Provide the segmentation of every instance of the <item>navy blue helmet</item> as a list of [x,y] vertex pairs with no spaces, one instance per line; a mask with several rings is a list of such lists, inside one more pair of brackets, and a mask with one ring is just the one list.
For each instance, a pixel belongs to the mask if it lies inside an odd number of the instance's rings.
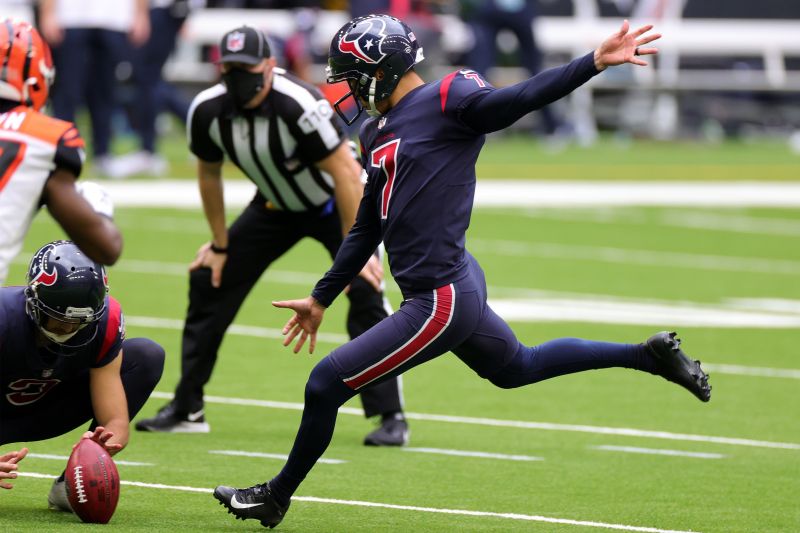
[[[344,25],[337,33],[331,43],[326,71],[328,83],[336,83],[347,80],[351,90],[334,104],[336,111],[348,124],[352,124],[363,111],[363,107],[357,97],[361,97],[369,103],[368,113],[372,116],[379,115],[374,103],[386,99],[393,92],[403,75],[415,65],[424,59],[423,50],[413,32],[405,23],[394,17],[379,14],[356,18]],[[358,111],[356,115],[348,119],[340,109],[340,104],[351,96],[355,99]],[[377,69],[382,69],[383,77],[379,80],[376,76]]]
[[[25,292],[27,313],[45,337],[54,343],[69,348],[84,346],[93,340],[97,331],[97,325],[106,310],[105,302],[108,291],[107,279],[104,267],[89,258],[71,241],[60,240],[49,243],[40,248],[33,257],[29,266]],[[47,328],[53,328],[53,320],[62,323],[56,332]],[[67,342],[77,335],[73,342]]]

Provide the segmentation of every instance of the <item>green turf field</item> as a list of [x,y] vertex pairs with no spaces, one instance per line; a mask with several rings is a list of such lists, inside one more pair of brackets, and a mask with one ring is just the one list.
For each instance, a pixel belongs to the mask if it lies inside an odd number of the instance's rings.
[[[519,314],[511,323],[521,340],[531,345],[560,335],[637,342],[659,330],[677,327],[687,352],[710,364],[714,397],[708,405],[660,378],[618,369],[571,375],[513,391],[498,390],[477,377],[452,355],[446,355],[403,376],[412,433],[410,449],[367,449],[360,442],[373,424],[354,413],[356,398],[340,416],[334,439],[325,456],[345,463],[317,465],[300,489],[280,530],[299,532],[497,531],[574,532],[598,530],[736,532],[797,532],[800,526],[800,212],[787,209],[677,209],[628,207],[612,209],[476,209],[467,243],[486,271],[491,299]],[[216,454],[214,450],[286,455],[296,432],[304,382],[315,362],[344,338],[344,300],[337,301],[326,317],[317,355],[295,355],[280,346],[276,332],[289,316],[270,307],[270,300],[305,296],[328,262],[320,245],[307,241],[278,262],[248,298],[223,346],[205,410],[213,432],[207,435],[161,435],[132,433],[130,445],[117,459],[149,464],[118,466],[123,480],[144,485],[123,485],[119,506],[108,531],[253,531],[262,529],[256,521],[235,522],[209,494],[216,484],[248,486],[271,478],[283,464],[281,460]],[[200,210],[119,209],[116,219],[125,235],[124,257],[110,272],[111,293],[123,304],[130,336],[149,336],[163,345],[168,353],[164,377],[142,415],[151,416],[173,390],[179,370],[179,330],[187,302],[186,266],[208,233]],[[20,477],[14,490],[0,493],[0,532],[85,531],[76,517],[46,510],[50,478]],[[661,179],[721,179],[692,168],[733,167],[735,179],[767,179],[745,165],[734,145],[704,157],[690,147],[667,150],[647,144],[635,153],[652,153]],[[508,177],[547,170],[547,179],[574,172],[573,178],[613,177],[616,166],[630,164],[623,156],[599,157],[595,165],[576,150],[567,161],[560,155]],[[780,147],[768,146],[758,160],[772,180],[799,178],[799,157],[785,154],[768,163]],[[63,235],[45,213],[40,213],[26,241],[26,257],[41,244]],[[32,453],[66,456],[81,430],[59,438],[29,445]],[[54,476],[61,472],[66,460],[29,457],[20,465],[24,472]],[[521,165],[523,140],[512,140],[513,156],[502,156],[508,146],[489,149],[484,165]],[[25,256],[13,267],[8,284],[23,281]],[[396,306],[401,296],[390,283],[389,297]],[[595,319],[575,315],[587,306]],[[442,454],[473,451],[493,456]],[[634,162],[646,168],[649,159],[643,155]]]

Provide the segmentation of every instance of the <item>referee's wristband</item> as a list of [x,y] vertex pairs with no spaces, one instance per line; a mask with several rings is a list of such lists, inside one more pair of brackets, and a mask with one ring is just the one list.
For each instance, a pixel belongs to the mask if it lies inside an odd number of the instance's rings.
[[229,248],[225,247],[219,247],[215,245],[216,244],[212,242],[210,246],[210,250],[215,253],[218,254],[227,254]]

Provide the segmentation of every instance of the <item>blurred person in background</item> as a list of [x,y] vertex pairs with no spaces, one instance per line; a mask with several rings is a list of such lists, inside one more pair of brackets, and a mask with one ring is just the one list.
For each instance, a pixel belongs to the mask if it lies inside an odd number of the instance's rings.
[[[498,33],[503,30],[511,30],[518,42],[517,52],[520,64],[533,76],[542,70],[543,55],[536,42],[533,26],[537,15],[537,0],[469,0],[462,3],[462,15],[473,31],[474,44],[467,56],[467,65],[488,79],[491,79],[490,70],[497,65],[497,41]],[[551,106],[544,106],[539,112],[546,135],[554,135],[562,125]]]
[[[220,45],[223,82],[200,93],[192,103],[187,122],[190,149],[198,158],[198,178],[204,210],[213,237],[201,247],[191,265],[189,303],[183,334],[181,376],[172,400],[152,418],[141,420],[135,425],[139,431],[208,433],[211,429],[204,416],[204,387],[210,380],[224,335],[250,291],[268,267],[306,236],[317,240],[333,257],[354,220],[363,190],[360,167],[350,144],[342,133],[331,106],[313,86],[277,67],[264,32],[244,25],[225,34]],[[366,417],[381,416],[380,426],[365,437],[364,444],[401,446],[409,440],[400,382],[398,378],[364,391],[361,396]],[[387,316],[383,295],[383,269],[379,256],[373,255],[349,286],[350,308],[347,319],[348,334],[354,339]],[[257,186],[258,193],[228,229],[226,222],[222,183],[222,166],[226,156]]]
[[122,248],[122,237],[112,220],[113,206],[109,197],[98,185],[90,183],[76,184],[84,159],[84,143],[74,124],[46,116],[41,111],[47,100],[55,74],[49,48],[36,29],[24,22],[6,20],[0,24],[0,43],[8,43],[0,49],[0,64],[5,65],[0,72],[0,285],[4,284],[11,261],[20,251],[33,219],[42,205],[46,205],[51,215],[91,259],[110,266],[119,258]]
[[55,117],[73,122],[78,109],[83,105],[88,108],[92,126],[93,163],[100,173],[115,178],[119,173],[111,153],[112,124],[117,86],[118,66],[131,60],[132,47],[142,47],[150,37],[149,0],[41,0],[39,18],[42,35],[53,48],[54,61],[59,73],[58,83],[53,92],[53,108]]
[[150,0],[149,16],[150,26],[150,36],[144,45],[133,50],[133,79],[135,87],[134,111],[130,118],[133,128],[139,139],[141,150],[119,157],[115,164],[116,170],[115,176],[120,178],[135,174],[142,173],[160,176],[167,171],[167,161],[157,153],[157,119],[163,111],[168,110],[183,123],[185,123],[190,101],[174,86],[162,78],[163,68],[167,60],[175,48],[179,34],[192,8],[202,5],[202,0]]

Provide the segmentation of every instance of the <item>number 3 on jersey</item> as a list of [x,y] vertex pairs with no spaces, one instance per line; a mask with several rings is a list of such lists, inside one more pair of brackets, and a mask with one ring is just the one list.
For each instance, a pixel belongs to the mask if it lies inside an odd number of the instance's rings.
[[389,204],[396,176],[396,157],[400,142],[400,139],[396,139],[378,147],[371,152],[371,159],[370,163],[373,168],[381,168],[386,177],[386,182],[381,193],[381,219],[387,219]]
[[25,152],[25,145],[11,140],[0,139],[0,191],[3,189],[14,173],[14,172],[24,156]]

